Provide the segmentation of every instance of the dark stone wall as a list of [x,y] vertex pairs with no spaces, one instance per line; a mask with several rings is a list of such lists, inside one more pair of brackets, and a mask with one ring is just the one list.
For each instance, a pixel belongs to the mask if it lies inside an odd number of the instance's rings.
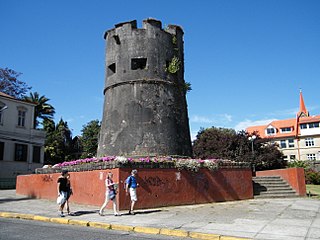
[[[171,25],[164,31],[161,26],[161,22],[153,19],[143,20],[143,29],[138,29],[135,21],[117,24],[115,28],[105,32],[105,38],[107,43],[106,52],[106,74],[104,94],[105,95],[102,124],[99,141],[98,152],[98,157],[110,155],[139,156],[166,155],[178,155],[191,156],[191,144],[187,108],[184,75],[183,42],[183,31],[179,26]],[[168,72],[166,68],[174,56],[178,57],[180,64],[179,70],[175,73]]]

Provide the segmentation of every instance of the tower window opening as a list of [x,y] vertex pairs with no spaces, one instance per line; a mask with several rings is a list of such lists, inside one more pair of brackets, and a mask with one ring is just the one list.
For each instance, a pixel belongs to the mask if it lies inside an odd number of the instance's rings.
[[120,45],[121,41],[120,43],[120,39],[118,35],[113,35],[114,41],[115,39],[116,44]]
[[116,73],[116,65],[117,64],[113,63],[109,65],[107,70],[108,72],[107,71],[108,76],[112,75],[112,74]]
[[131,70],[146,69],[147,62],[147,58],[135,58],[131,59]]

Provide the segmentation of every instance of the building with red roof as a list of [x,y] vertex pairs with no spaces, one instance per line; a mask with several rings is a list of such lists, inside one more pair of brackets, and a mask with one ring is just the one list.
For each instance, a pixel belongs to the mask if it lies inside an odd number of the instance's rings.
[[258,135],[262,138],[266,139],[270,139],[270,143],[271,142],[277,143],[280,149],[284,155],[284,159],[289,160],[320,160],[320,115],[314,116],[310,116],[309,112],[308,112],[303,99],[302,91],[300,91],[300,98],[299,111],[295,118],[282,120],[276,120],[271,122],[266,125],[258,126],[250,126],[245,130],[250,134],[254,134]]

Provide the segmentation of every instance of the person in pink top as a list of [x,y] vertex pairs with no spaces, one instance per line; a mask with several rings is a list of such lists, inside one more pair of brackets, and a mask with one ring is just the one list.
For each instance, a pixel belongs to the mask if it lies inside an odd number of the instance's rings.
[[120,215],[117,210],[116,193],[115,184],[118,184],[113,182],[113,174],[110,172],[109,171],[106,179],[105,182],[106,187],[105,200],[99,211],[99,215],[101,216],[105,215],[103,213],[110,199],[111,200],[113,201],[113,205],[114,215],[116,216],[120,216]]

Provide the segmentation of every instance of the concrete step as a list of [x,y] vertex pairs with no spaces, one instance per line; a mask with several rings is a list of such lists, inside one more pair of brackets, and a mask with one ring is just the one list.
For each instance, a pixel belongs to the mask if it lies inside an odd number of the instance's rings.
[[254,177],[253,179],[254,195],[255,198],[267,198],[286,197],[297,197],[296,193],[287,182],[280,177],[278,176],[272,176],[268,177]]
[[255,183],[258,187],[259,185],[266,186],[276,186],[274,187],[278,186],[285,187],[290,187],[290,185],[288,183],[284,182],[254,182],[254,185]]
[[263,192],[267,191],[271,191],[269,192],[274,191],[285,191],[289,190],[289,189],[293,191],[292,188],[288,187],[259,187],[261,188],[257,188],[261,191],[265,191]]
[[254,195],[255,200],[256,199],[261,198],[291,198],[300,197],[296,194],[289,195],[287,194],[270,194],[266,195]]
[[254,180],[264,180],[262,179],[271,180],[276,179],[277,180],[281,180],[283,179],[279,176],[264,176],[258,177],[256,176],[251,178]]
[[287,189],[283,190],[274,190],[262,191],[261,190],[260,195],[269,194],[269,193],[272,194],[283,194],[290,193],[288,194],[295,193],[293,194],[297,193],[293,190],[291,189]]

